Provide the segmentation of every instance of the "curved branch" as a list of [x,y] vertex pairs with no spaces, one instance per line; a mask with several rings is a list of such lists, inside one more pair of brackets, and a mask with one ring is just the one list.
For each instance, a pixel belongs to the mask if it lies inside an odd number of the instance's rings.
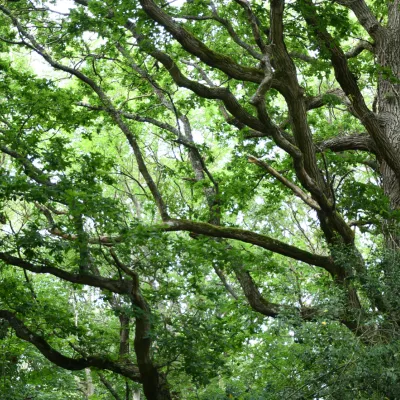
[[114,398],[116,400],[122,400],[122,399],[118,394],[111,384],[102,373],[98,372],[97,371],[97,376],[98,374],[100,380],[110,393]]
[[171,219],[160,226],[161,230],[166,231],[186,231],[213,237],[218,237],[237,240],[255,245],[276,253],[322,268],[334,275],[337,271],[332,259],[330,257],[313,254],[265,235],[237,228],[223,227],[201,222],[185,220]]
[[[233,94],[227,88],[219,87],[209,87],[198,82],[191,80],[182,74],[182,73],[171,57],[165,53],[157,49],[149,42],[135,32],[135,27],[131,24],[130,30],[137,40],[141,49],[161,63],[166,69],[175,83],[180,87],[184,87],[192,91],[196,94],[203,98],[222,100],[230,113],[247,126],[258,131],[265,131],[266,129],[264,125],[256,118],[247,112],[240,104]],[[129,56],[126,51],[122,47],[118,47],[123,51],[125,55]]]
[[354,116],[358,119],[358,115],[355,112],[353,107],[350,101],[347,97],[343,90],[339,88],[329,90],[322,94],[315,96],[310,96],[306,98],[306,105],[307,111],[322,107],[329,104],[329,101],[331,98],[333,96],[345,106],[346,106],[348,111]]
[[56,186],[56,184],[52,183],[45,173],[38,168],[34,166],[34,165],[28,158],[9,148],[5,146],[0,146],[0,151],[8,155],[16,160],[22,164],[24,168],[25,174],[36,182],[43,185],[48,186]]
[[232,25],[227,19],[222,18],[217,14],[216,10],[213,10],[213,16],[197,16],[187,15],[179,16],[179,18],[190,20],[202,21],[207,20],[213,20],[219,23],[224,26],[234,42],[247,51],[253,57],[258,60],[262,60],[262,55],[254,50],[252,46],[240,39],[239,35],[237,34]]
[[283,308],[280,304],[273,303],[269,302],[263,297],[254,281],[249,272],[237,266],[234,270],[236,276],[245,295],[248,302],[252,309],[258,312],[263,315],[270,317],[275,318],[279,315]]
[[348,59],[353,58],[357,56],[362,52],[365,50],[370,51],[368,52],[374,53],[374,48],[372,44],[367,41],[363,40],[361,40],[355,47],[345,53],[346,58]]
[[262,39],[259,26],[259,22],[257,18],[254,14],[251,8],[251,6],[247,0],[233,0],[244,9],[247,15],[248,22],[250,23],[254,39],[256,43],[260,49],[263,54],[265,54],[267,47],[263,40]]
[[205,63],[210,66],[221,70],[234,79],[258,83],[262,82],[263,76],[262,71],[256,68],[245,67],[238,64],[228,56],[215,52],[209,48],[201,41],[188,31],[174,22],[172,17],[166,13],[151,0],[139,0],[143,9],[149,17],[164,27],[182,46],[185,50],[199,58]]
[[[223,117],[227,123],[235,127],[240,130],[247,129],[247,131],[244,136],[246,138],[267,137],[271,136],[269,132],[267,133],[254,130],[248,127],[242,122],[237,119],[228,112],[224,105],[223,100],[217,100],[219,107],[220,112]],[[182,62],[188,65],[192,66],[196,68],[200,74],[203,80],[211,87],[216,87],[216,86],[209,77],[206,72],[198,63],[189,61],[182,60]],[[282,134],[289,142],[293,141],[292,137],[282,130]]]
[[353,134],[355,135],[340,136],[329,139],[316,143],[316,150],[320,152],[328,149],[336,152],[340,152],[344,151],[353,150],[363,151],[376,154],[378,153],[376,146],[374,142],[370,136],[366,134]]
[[110,279],[90,274],[74,274],[50,265],[41,265],[39,266],[27,261],[4,252],[0,252],[0,260],[4,261],[6,264],[15,266],[23,269],[29,271],[40,274],[50,274],[63,280],[73,283],[81,284],[108,290],[114,293],[125,294],[130,293],[132,286],[132,282],[127,280],[125,281]]
[[0,318],[7,320],[16,333],[17,337],[28,342],[33,344],[40,352],[45,357],[51,362],[60,367],[65,369],[74,371],[83,369],[93,367],[103,370],[108,370],[128,378],[136,382],[142,382],[138,368],[134,365],[126,363],[115,362],[106,358],[90,356],[89,357],[73,358],[67,357],[62,354],[50,346],[48,342],[31,330],[19,319],[12,312],[5,310],[0,310]]
[[337,3],[348,8],[353,11],[357,18],[360,23],[369,34],[372,38],[376,39],[381,33],[384,29],[370,9],[364,0],[336,0]]
[[[291,307],[284,305],[274,303],[267,301],[260,292],[249,272],[239,267],[235,267],[235,274],[240,284],[250,306],[256,311],[263,315],[270,317],[275,318],[284,310],[290,309]],[[307,307],[302,307],[298,309],[292,306],[292,310],[297,309],[301,315],[303,320],[311,320],[318,315],[318,309]]]
[[[369,52],[374,53],[374,48],[372,44],[367,41],[363,40],[361,40],[355,47],[349,50],[345,53],[346,58],[348,59],[356,57],[364,51],[364,50],[368,50]],[[297,51],[292,51],[288,54],[293,58],[298,59],[308,63],[323,63],[323,61],[319,60],[319,59]]]

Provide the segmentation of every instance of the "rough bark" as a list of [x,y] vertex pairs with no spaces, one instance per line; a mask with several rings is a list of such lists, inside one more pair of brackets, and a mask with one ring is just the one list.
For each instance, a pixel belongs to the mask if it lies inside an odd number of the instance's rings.
[[[389,12],[388,25],[385,34],[378,38],[376,45],[376,54],[379,66],[381,71],[378,82],[378,115],[383,130],[398,158],[400,158],[400,86],[399,82],[400,76],[400,14],[398,1],[392,1],[389,6]],[[383,160],[380,167],[384,192],[389,198],[391,210],[395,211],[400,209],[400,181],[386,160]],[[388,248],[399,248],[400,244],[400,233],[398,221],[388,219],[385,233]]]

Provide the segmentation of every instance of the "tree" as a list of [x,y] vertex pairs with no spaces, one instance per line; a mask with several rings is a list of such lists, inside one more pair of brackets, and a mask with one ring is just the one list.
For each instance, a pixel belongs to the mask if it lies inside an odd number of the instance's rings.
[[[193,395],[182,379],[205,385],[224,370],[230,359],[259,355],[248,340],[277,321],[284,321],[295,351],[285,358],[299,357],[305,377],[295,388],[281,378],[281,390],[272,372],[260,378],[260,390],[251,398],[312,398],[319,395],[396,397],[398,369],[390,364],[385,380],[375,376],[384,367],[344,375],[355,362],[345,358],[351,353],[375,360],[380,353],[394,362],[398,341],[400,151],[400,20],[399,1],[378,2],[359,0],[316,1],[187,1],[180,5],[157,0],[119,1],[76,0],[65,13],[48,1],[1,1],[1,90],[0,149],[3,155],[1,189],[3,230],[0,255],[3,271],[0,318],[21,340],[31,343],[47,360],[66,370],[95,371],[109,394],[118,399],[125,381],[125,396],[131,396],[132,381],[142,385],[146,399],[172,399],[180,390],[185,399]],[[300,358],[332,344],[343,346],[341,355],[320,353],[327,364],[314,371],[313,362]],[[246,377],[247,360],[227,373]],[[284,354],[288,347],[286,338],[279,346],[276,354]],[[33,69],[26,60],[29,56],[43,63]],[[342,376],[344,385],[327,393]],[[104,375],[105,369],[127,380]],[[227,386],[225,396],[236,395]]]

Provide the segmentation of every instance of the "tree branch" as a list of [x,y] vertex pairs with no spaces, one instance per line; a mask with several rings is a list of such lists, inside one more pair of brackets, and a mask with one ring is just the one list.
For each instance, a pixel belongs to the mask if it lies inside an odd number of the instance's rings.
[[360,23],[370,35],[372,38],[377,39],[378,36],[383,33],[384,29],[381,25],[365,2],[364,0],[334,0],[339,4],[348,8],[352,10]]
[[[370,51],[368,52],[374,53],[374,47],[370,42],[363,40],[361,40],[356,46],[345,53],[346,58],[348,59],[356,57],[360,54],[365,50]],[[309,63],[314,63],[318,62],[321,63],[321,61],[317,58],[301,53],[295,51],[291,51],[289,54],[292,58],[296,58]]]
[[[178,130],[170,124],[159,121],[151,117],[145,117],[138,114],[127,112],[120,110],[115,111],[125,118],[139,122],[149,123],[157,127],[168,131],[178,136],[179,134]],[[107,112],[107,108],[99,106],[94,106],[83,102],[79,102],[78,105],[86,108],[93,111],[102,111]]]
[[265,235],[237,228],[226,227],[218,226],[206,223],[186,220],[171,219],[159,227],[164,231],[186,231],[213,237],[218,237],[237,240],[255,245],[276,253],[304,262],[308,264],[317,266],[322,268],[334,275],[336,274],[336,268],[333,261],[330,257],[313,254],[275,239],[273,239]]
[[339,88],[328,90],[328,91],[322,94],[315,96],[310,96],[306,98],[306,105],[307,111],[322,107],[328,104],[332,95],[343,104],[352,115],[358,118],[358,116],[355,112],[353,107],[350,101],[347,97],[343,90]]
[[39,274],[50,274],[63,280],[73,283],[86,285],[103,289],[108,290],[114,293],[125,294],[130,293],[132,286],[132,282],[128,281],[114,280],[91,274],[76,274],[68,272],[56,267],[47,264],[37,265],[4,252],[0,252],[0,260],[4,261],[6,264],[15,266]]
[[273,176],[279,181],[287,187],[298,197],[305,203],[315,210],[320,211],[321,209],[317,202],[304,192],[302,189],[286,178],[264,161],[258,159],[252,156],[248,156],[248,161],[257,165],[264,169]]
[[56,184],[52,183],[48,177],[38,168],[34,166],[34,165],[29,159],[15,151],[5,146],[0,146],[0,151],[10,156],[16,160],[23,165],[25,174],[36,182],[43,185],[48,186],[56,186]]
[[[227,123],[235,127],[240,130],[247,129],[245,136],[245,138],[267,137],[271,135],[268,133],[257,131],[248,127],[244,123],[240,121],[227,111],[222,100],[217,100],[221,114]],[[208,76],[204,70],[198,63],[189,61],[182,60],[183,63],[190,65],[196,68],[199,72],[204,81],[211,87],[217,87]],[[286,135],[287,139],[289,140],[289,135],[285,134],[285,132],[282,132],[282,135]]]
[[250,3],[246,0],[233,0],[242,7],[245,11],[252,30],[254,39],[260,50],[261,50],[262,54],[266,54],[267,47],[263,40],[262,39],[260,30],[259,26],[259,22],[257,18],[252,11]]
[[51,362],[60,367],[65,369],[74,371],[83,369],[93,367],[103,370],[108,370],[128,378],[136,382],[141,382],[142,380],[137,367],[131,364],[112,361],[106,358],[90,356],[89,357],[75,358],[66,357],[50,346],[43,338],[32,331],[19,319],[12,312],[5,310],[0,310],[0,318],[7,320],[16,333],[17,337],[28,342],[33,344],[40,352],[45,357]]
[[100,380],[110,393],[114,398],[116,400],[122,400],[122,399],[118,394],[111,384],[105,377],[102,373],[98,372],[97,373],[98,375]]
[[180,18],[190,20],[195,20],[199,21],[208,20],[214,20],[218,22],[225,27],[230,36],[236,44],[237,44],[245,50],[252,56],[257,60],[261,60],[263,54],[257,53],[252,46],[240,39],[239,35],[237,34],[232,25],[228,20],[220,17],[217,13],[216,9],[212,5],[213,9],[213,16],[201,16],[183,15],[178,17]]
[[18,30],[21,35],[29,40],[30,44],[25,42],[25,46],[33,50],[46,60],[53,68],[66,72],[76,77],[91,88],[97,95],[105,107],[108,113],[126,137],[134,153],[139,170],[146,182],[151,192],[159,210],[162,219],[167,219],[168,215],[167,208],[159,191],[157,186],[149,173],[139,146],[135,137],[128,126],[124,122],[110,99],[95,81],[76,69],[63,65],[53,59],[43,46],[37,42],[33,36],[23,28],[18,19],[5,7],[0,4],[0,10],[9,17]]
[[180,87],[184,87],[192,91],[196,94],[203,98],[212,99],[218,99],[223,101],[228,111],[235,117],[243,123],[253,129],[260,131],[265,131],[265,126],[256,118],[247,112],[241,105],[229,89],[222,87],[215,87],[211,88],[196,81],[191,80],[184,76],[176,64],[169,55],[157,49],[150,43],[135,32],[135,27],[131,24],[130,29],[142,50],[160,62],[168,72],[175,83]]
[[363,151],[375,154],[379,153],[373,140],[369,135],[365,134],[354,134],[352,135],[340,136],[324,140],[316,143],[316,149],[320,152],[328,149],[336,152],[349,151],[347,150]]
[[[318,167],[316,157],[312,135],[307,119],[307,109],[304,95],[304,91],[300,86],[297,77],[296,68],[287,50],[284,40],[283,11],[284,13],[284,0],[271,0],[270,19],[270,23],[271,41],[273,42],[272,51],[275,60],[276,68],[275,75],[278,75],[282,85],[281,93],[284,97],[287,104],[290,117],[290,121],[296,145],[281,147],[292,156],[297,177],[301,183],[312,195],[319,205],[322,210],[331,215],[333,206],[329,190],[326,186]],[[338,225],[338,231],[341,235],[345,229],[344,226]],[[258,107],[259,116],[262,109]],[[274,138],[278,145],[277,138]],[[266,122],[264,117],[263,121]]]
[[262,71],[256,68],[243,67],[229,57],[219,53],[214,52],[187,30],[174,22],[172,17],[164,12],[161,8],[157,6],[153,0],[139,0],[143,9],[149,17],[164,27],[182,46],[185,50],[199,58],[205,63],[210,66],[221,70],[231,77],[239,80],[260,83],[263,77]]
[[370,51],[368,52],[374,53],[374,49],[373,45],[369,42],[367,41],[361,40],[355,47],[345,53],[346,58],[348,59],[353,58],[357,56],[362,52],[365,50]]
[[239,267],[235,267],[234,271],[237,278],[250,306],[256,311],[263,315],[270,317],[275,318],[279,315],[283,308],[281,305],[274,303],[269,302],[263,297],[251,276],[248,271],[246,271]]
[[[375,142],[378,153],[386,162],[395,174],[400,182],[400,160],[395,149],[382,129],[376,115],[368,109],[363,96],[358,86],[356,78],[349,68],[345,54],[335,40],[329,33],[326,28],[323,28],[319,22],[319,16],[316,8],[311,0],[302,0],[304,7],[302,7],[303,15],[307,23],[313,30],[320,44],[330,55],[336,78],[346,95],[351,102],[355,112],[362,123]],[[356,13],[354,8],[358,9],[359,7],[368,9],[363,0],[351,0],[340,2],[346,4]],[[373,31],[376,31],[378,25],[374,25]]]

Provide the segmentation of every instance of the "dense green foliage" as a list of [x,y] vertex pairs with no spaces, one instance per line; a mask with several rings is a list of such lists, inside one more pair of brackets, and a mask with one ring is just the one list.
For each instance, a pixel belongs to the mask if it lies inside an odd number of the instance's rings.
[[[379,41],[369,24],[371,20],[400,32],[393,16],[399,1],[288,1],[283,12],[283,1],[185,1],[78,1],[0,0],[0,327],[0,398],[9,400],[130,399],[140,395],[152,399],[244,400],[279,399],[397,399],[400,392],[400,274],[399,269],[398,186],[390,181],[397,164],[380,144],[378,133],[388,136],[396,152],[395,134],[381,133],[371,121],[385,102],[399,104],[400,69],[385,65],[377,52]],[[382,82],[389,82],[393,90],[381,97]],[[367,8],[367,23],[358,16],[358,6]],[[373,117],[362,113],[362,101]]]

